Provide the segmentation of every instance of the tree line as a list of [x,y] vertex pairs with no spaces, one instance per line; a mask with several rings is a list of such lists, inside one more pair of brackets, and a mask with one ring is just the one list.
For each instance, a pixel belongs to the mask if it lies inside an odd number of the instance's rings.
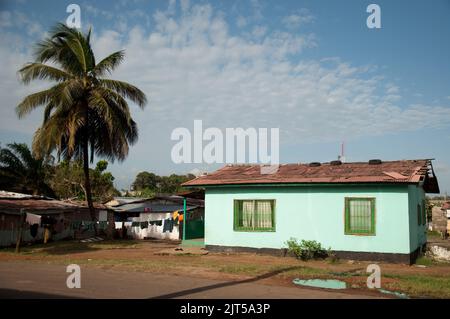
[[[55,162],[55,158],[51,155],[40,158],[35,157],[27,145],[23,143],[12,143],[3,148],[0,146],[0,189],[16,192],[35,195],[42,195],[54,198],[67,199],[86,200],[87,196],[85,187],[83,166],[80,161],[72,160],[64,160],[58,163]],[[107,171],[108,162],[104,160],[99,160],[94,169],[89,169],[89,174],[91,181],[92,196],[94,201],[103,202],[115,196],[121,195],[120,193],[114,186],[114,177],[111,173]]]
[[195,175],[191,174],[182,175],[172,174],[168,176],[160,176],[150,172],[145,171],[138,173],[132,185],[133,192],[128,195],[134,194],[135,196],[146,197],[151,197],[156,194],[173,194],[178,192],[182,190],[181,184],[195,178]]
[[[52,155],[39,158],[35,157],[27,145],[23,143],[12,143],[0,149],[0,190],[5,190],[27,194],[47,196],[53,198],[64,199],[83,200],[87,198],[82,161],[70,160],[56,161]],[[132,192],[126,192],[126,196],[152,197],[157,194],[175,194],[181,190],[181,184],[194,178],[194,174],[161,176],[146,171],[138,173],[132,185]],[[114,187],[114,176],[107,169],[109,163],[105,160],[99,160],[94,168],[89,169],[92,197],[95,202],[105,202],[122,193]]]

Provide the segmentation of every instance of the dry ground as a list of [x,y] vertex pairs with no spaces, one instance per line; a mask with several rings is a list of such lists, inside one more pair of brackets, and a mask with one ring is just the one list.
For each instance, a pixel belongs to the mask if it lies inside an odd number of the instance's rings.
[[[204,255],[173,255],[161,254],[161,251],[177,247],[173,242],[157,241],[119,241],[88,243],[82,243],[70,241],[52,243],[44,245],[25,246],[20,254],[15,254],[12,249],[0,249],[0,262],[22,261],[53,264],[58,265],[74,263],[99,269],[107,269],[117,271],[145,272],[170,274],[215,280],[226,280],[235,281],[256,278],[261,284],[293,287],[292,280],[296,278],[304,278],[339,279],[347,282],[349,288],[345,291],[350,294],[381,295],[380,293],[366,288],[366,282],[367,276],[366,269],[370,262],[361,262],[342,260],[334,261],[330,260],[302,261],[289,257],[279,257],[242,253],[237,254],[211,253]],[[414,297],[450,298],[450,263],[438,263],[422,257],[418,262],[421,266],[416,265],[380,264],[382,275],[382,288],[402,292]]]

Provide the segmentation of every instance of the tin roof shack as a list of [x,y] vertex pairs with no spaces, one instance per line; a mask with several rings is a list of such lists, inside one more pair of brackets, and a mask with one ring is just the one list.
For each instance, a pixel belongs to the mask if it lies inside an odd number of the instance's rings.
[[[27,214],[27,221],[23,230],[23,242],[42,242],[45,226],[51,230],[51,240],[58,240],[72,238],[79,239],[93,236],[95,233],[88,207],[79,203],[57,200],[45,197],[0,191],[0,247],[7,247],[15,244],[16,242],[21,219],[21,215],[22,211]],[[106,207],[102,205],[96,205],[96,215],[100,235],[111,236],[114,224],[114,213]]]
[[[111,207],[115,212],[116,228],[126,227],[126,233],[131,237],[135,239],[163,239],[178,240],[182,239],[184,214],[184,197],[175,195],[162,195],[149,199],[140,200]],[[202,238],[204,233],[204,200],[193,198],[186,198],[187,228],[186,235],[190,238]]]
[[281,249],[286,248],[286,241],[291,238],[319,241],[324,248],[330,248],[343,258],[392,261],[410,263],[414,261],[426,241],[425,193],[439,193],[438,183],[430,159],[390,161],[372,160],[368,162],[343,163],[337,160],[329,163],[284,164],[271,174],[261,174],[261,165],[230,165],[209,174],[184,183],[184,187],[203,187],[205,191],[205,245],[209,251],[265,251],[279,254]]

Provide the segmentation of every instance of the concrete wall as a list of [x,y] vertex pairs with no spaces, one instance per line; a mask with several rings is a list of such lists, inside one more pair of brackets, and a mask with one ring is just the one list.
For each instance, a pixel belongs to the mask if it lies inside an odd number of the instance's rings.
[[[415,204],[409,200],[410,195],[416,196],[414,201],[418,200],[423,196],[420,192],[409,188],[405,185],[381,186],[310,186],[272,187],[268,186],[252,187],[227,187],[207,188],[205,202],[205,245],[212,245],[263,248],[286,248],[285,241],[292,237],[309,240],[317,240],[326,248],[341,251],[364,252],[395,253],[408,254],[416,248],[418,242],[423,242],[424,237],[417,234],[418,227],[414,227],[411,222],[412,214],[409,206]],[[272,232],[238,232],[233,230],[233,203],[234,199],[272,199],[276,201],[275,216],[275,224],[276,230]],[[345,235],[344,230],[345,223],[344,218],[345,197],[374,197],[376,210],[376,235],[370,236]],[[417,238],[417,243],[412,239]]]
[[432,209],[432,225],[431,230],[441,232],[445,231],[447,228],[447,212],[443,210],[440,206],[433,206]]
[[421,209],[423,209],[423,201],[425,198],[425,193],[423,190],[423,188],[415,185],[408,186],[409,202],[408,201],[409,209],[409,218],[410,240],[410,250],[413,251],[420,247],[427,242],[427,223],[418,225],[418,216],[417,205],[420,205]]

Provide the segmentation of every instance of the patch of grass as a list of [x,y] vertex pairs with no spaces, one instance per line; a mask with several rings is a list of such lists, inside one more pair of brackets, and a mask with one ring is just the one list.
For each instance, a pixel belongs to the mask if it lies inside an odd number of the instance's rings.
[[262,267],[258,267],[257,265],[227,265],[219,268],[218,271],[226,273],[235,274],[252,275],[259,274],[263,271]]
[[402,292],[412,297],[450,298],[450,277],[448,276],[410,275],[406,276],[402,275],[390,275],[388,274],[384,277],[395,279],[395,281],[387,283],[386,285],[389,290],[394,290]]
[[417,258],[415,264],[418,265],[431,266],[436,263],[435,262],[434,260],[428,257],[424,256],[419,256],[421,257]]
[[301,266],[296,266],[291,269],[287,271],[282,272],[279,276],[286,277],[302,277],[302,278],[306,277],[311,278],[309,277],[324,276],[332,276],[330,272],[329,271],[317,268]]
[[439,239],[441,238],[441,234],[437,231],[432,231],[428,230],[427,233],[427,237],[430,238],[435,239]]

